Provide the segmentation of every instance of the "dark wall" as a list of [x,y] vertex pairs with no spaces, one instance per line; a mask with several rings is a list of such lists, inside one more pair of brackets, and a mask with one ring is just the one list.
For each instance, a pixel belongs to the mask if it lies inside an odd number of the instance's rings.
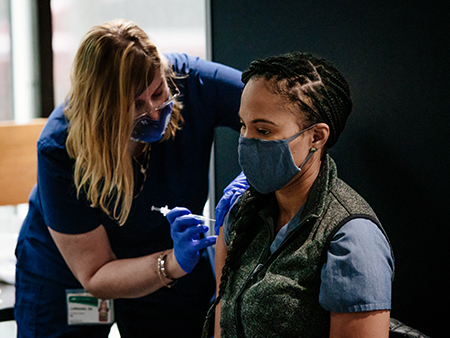
[[51,5],[51,0],[36,0],[38,24],[38,37],[39,41],[38,45],[39,57],[39,68],[40,88],[39,92],[40,98],[40,117],[48,117],[55,107],[54,100],[54,87],[53,76],[49,76],[49,74],[53,74],[53,61],[52,38],[53,33],[52,30]]
[[[445,1],[332,1],[211,0],[213,60],[244,70],[253,59],[296,50],[312,52],[330,60],[341,70],[351,85],[355,108],[338,143],[330,152],[337,163],[340,176],[366,198],[376,211],[388,233],[393,246],[396,260],[392,316],[434,337],[441,337],[447,315],[442,306],[450,301],[446,273],[449,269],[450,252],[448,242],[450,233],[447,212],[450,208],[450,194],[448,135],[450,130],[449,75],[449,46],[450,18]],[[217,197],[228,182],[240,171],[236,161],[237,133],[218,130],[216,149]]]

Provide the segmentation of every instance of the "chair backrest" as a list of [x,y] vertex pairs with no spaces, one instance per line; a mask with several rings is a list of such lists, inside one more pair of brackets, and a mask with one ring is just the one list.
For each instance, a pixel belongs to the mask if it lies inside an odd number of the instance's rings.
[[11,121],[4,121],[0,122],[0,205],[15,205],[28,202],[28,198],[31,191],[37,180],[37,157],[36,146],[37,140],[47,119],[43,118],[41,119],[34,119],[25,124],[17,124]]
[[430,337],[411,327],[396,319],[392,318],[390,318],[389,333],[389,338],[398,338],[403,337],[416,338],[430,338]]

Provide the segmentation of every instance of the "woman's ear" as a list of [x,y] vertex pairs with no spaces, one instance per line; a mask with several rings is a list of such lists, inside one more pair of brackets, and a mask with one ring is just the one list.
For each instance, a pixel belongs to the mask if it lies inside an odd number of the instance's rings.
[[330,130],[328,125],[325,123],[319,123],[313,128],[314,133],[312,147],[314,147],[318,149],[321,149],[326,143],[328,139],[330,134]]

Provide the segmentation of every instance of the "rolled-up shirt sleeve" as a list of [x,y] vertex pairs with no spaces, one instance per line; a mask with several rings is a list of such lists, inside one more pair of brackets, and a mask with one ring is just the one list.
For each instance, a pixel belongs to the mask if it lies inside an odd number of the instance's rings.
[[326,262],[322,268],[319,301],[322,307],[327,311],[344,313],[380,310],[391,310],[392,279],[394,268],[394,263],[390,246],[386,237],[374,222],[360,218],[351,220],[342,227],[333,238],[328,249]]

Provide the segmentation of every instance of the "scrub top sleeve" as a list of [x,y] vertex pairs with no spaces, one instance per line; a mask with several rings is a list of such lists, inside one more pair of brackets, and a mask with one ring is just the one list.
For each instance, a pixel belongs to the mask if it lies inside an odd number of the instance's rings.
[[322,269],[319,302],[326,311],[346,313],[353,312],[381,310],[389,310],[391,306],[391,293],[394,264],[389,243],[377,225],[366,219],[354,219],[345,224],[332,239],[327,255],[327,260]]
[[204,111],[214,114],[215,122],[215,126],[227,126],[239,132],[240,124],[238,114],[243,86],[241,79],[242,72],[231,67],[197,57],[189,56],[185,54],[170,53],[165,55],[173,65],[175,73],[184,74],[189,74],[187,79],[190,83],[190,90],[195,90],[196,93],[189,93],[194,97],[201,102],[204,107]]
[[68,156],[64,148],[48,147],[38,142],[38,188],[39,200],[46,225],[55,231],[68,234],[76,234],[88,232],[96,228],[100,225],[100,214],[99,210],[95,208],[91,208],[84,198],[77,198],[72,172],[72,167],[73,163]]
[[229,67],[216,63],[212,63],[212,65],[215,69],[211,80],[214,86],[216,92],[215,94],[217,106],[216,118],[218,119],[218,125],[231,127],[238,132],[240,129],[240,120],[238,115],[243,87],[243,84],[241,80],[241,72]]

